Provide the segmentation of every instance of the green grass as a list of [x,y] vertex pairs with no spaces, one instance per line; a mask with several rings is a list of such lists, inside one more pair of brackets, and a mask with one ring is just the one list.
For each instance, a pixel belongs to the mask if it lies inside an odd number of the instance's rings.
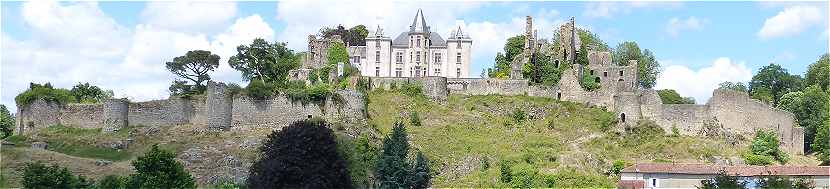
[[122,129],[118,132],[114,133],[101,133],[101,129],[86,129],[69,127],[61,125],[55,125],[39,130],[36,138],[29,139],[28,144],[34,140],[45,141],[48,145],[49,150],[73,156],[80,157],[120,161],[126,160],[132,157],[131,153],[125,150],[118,150],[107,147],[98,147],[98,143],[104,141],[112,141],[126,139],[128,134],[128,129]]

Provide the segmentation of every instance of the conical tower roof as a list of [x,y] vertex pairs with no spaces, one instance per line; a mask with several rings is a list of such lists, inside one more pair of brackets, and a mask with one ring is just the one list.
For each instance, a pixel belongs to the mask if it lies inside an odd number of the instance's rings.
[[411,26],[410,27],[410,32],[420,32],[424,33],[429,32],[429,27],[428,27],[424,18],[423,13],[421,9],[418,9],[418,10]]

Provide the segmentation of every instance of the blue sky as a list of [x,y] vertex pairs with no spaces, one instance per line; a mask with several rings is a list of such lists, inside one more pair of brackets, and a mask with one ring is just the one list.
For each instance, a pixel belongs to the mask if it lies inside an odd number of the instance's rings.
[[[296,51],[306,51],[305,37],[325,26],[365,24],[372,30],[379,25],[392,37],[405,30],[418,8],[424,9],[427,24],[444,36],[460,25],[474,40],[472,74],[477,75],[484,68],[492,66],[495,53],[500,51],[505,39],[522,33],[525,15],[533,16],[536,29],[542,37],[549,38],[562,21],[574,16],[578,26],[592,30],[612,47],[623,41],[636,41],[641,47],[651,49],[663,66],[657,88],[674,88],[682,95],[695,97],[699,103],[705,103],[715,86],[722,81],[748,81],[757,70],[771,62],[781,64],[793,74],[804,74],[807,66],[828,50],[828,2],[822,2],[433,2],[363,1],[215,2],[62,2],[38,1],[34,2],[1,2],[2,51],[0,61],[0,103],[14,107],[14,96],[25,89],[29,82],[50,82],[60,87],[69,87],[79,82],[89,82],[115,91],[117,96],[140,100],[167,98],[167,87],[175,77],[164,70],[164,62],[193,49],[207,49],[222,56],[224,63],[237,45],[248,43],[256,37],[285,42]],[[238,73],[223,64],[212,76],[215,80],[243,83]]]

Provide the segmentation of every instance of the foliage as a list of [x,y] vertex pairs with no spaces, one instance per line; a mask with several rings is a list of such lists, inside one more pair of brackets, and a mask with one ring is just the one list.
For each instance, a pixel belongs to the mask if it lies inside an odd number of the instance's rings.
[[82,176],[74,176],[67,168],[56,165],[48,166],[40,162],[31,162],[26,164],[23,170],[23,179],[22,184],[24,188],[36,189],[61,188],[93,188],[93,183]]
[[193,81],[193,87],[186,87],[191,90],[183,90],[187,88],[180,87],[187,84],[178,83],[174,82],[170,92],[173,92],[173,86],[180,85],[175,88],[180,89],[172,94],[202,94],[206,89],[204,82],[210,80],[208,73],[212,71],[218,67],[220,58],[219,56],[208,51],[202,50],[194,50],[192,51],[188,51],[185,55],[173,58],[173,61],[165,63],[167,69],[175,75],[179,76],[182,79]]
[[11,115],[11,114],[5,105],[0,104],[0,139],[4,139],[12,135],[15,123],[15,117]]
[[825,53],[813,64],[809,65],[807,73],[805,75],[805,84],[808,86],[817,85],[825,91],[830,91],[830,54]]
[[812,183],[805,179],[794,179],[787,176],[764,176],[759,179],[758,188],[767,189],[782,189],[786,188],[793,189],[806,189],[813,188]]
[[524,111],[520,109],[515,109],[512,113],[511,115],[512,119],[516,124],[520,124],[526,120],[527,118],[527,113]]
[[603,176],[599,175],[590,175],[579,171],[575,169],[567,168],[553,174],[545,175],[545,179],[548,187],[559,188],[613,188],[615,183],[609,179]]
[[251,80],[248,85],[245,89],[247,95],[252,98],[257,99],[267,99],[273,96],[274,94],[275,87],[272,85],[263,81],[264,80],[254,79],[256,80]]
[[365,39],[368,35],[368,31],[364,25],[358,25],[351,28],[347,30],[344,26],[338,25],[337,27],[333,28],[326,27],[321,29],[319,35],[325,38],[330,38],[335,35],[339,36],[343,41],[351,46],[365,46]]
[[426,157],[423,153],[419,151],[416,155],[415,163],[412,174],[412,188],[418,189],[422,189],[429,188],[431,185],[432,171],[431,171],[429,162]]
[[186,81],[174,80],[168,88],[168,92],[169,91],[171,96],[175,96],[188,97],[201,93],[194,85],[188,85]]
[[285,43],[270,43],[261,38],[257,38],[249,45],[241,45],[237,47],[237,54],[229,58],[229,65],[233,68],[240,71],[246,80],[261,80],[267,83],[283,84],[287,79],[288,71],[300,67],[299,59],[291,49],[287,48]]
[[30,83],[29,89],[28,89],[15,97],[15,101],[18,106],[26,106],[32,103],[36,100],[42,99],[48,102],[54,102],[60,104],[65,104],[74,101],[72,94],[69,90],[58,88],[54,88],[50,83],[46,83],[42,85],[35,83]]
[[249,177],[247,181],[247,186],[253,188],[353,188],[345,160],[337,151],[337,145],[333,131],[329,128],[330,124],[322,120],[313,119],[295,122],[279,131],[272,132],[260,149],[260,159],[255,162],[251,168]]
[[153,145],[149,151],[131,162],[136,172],[130,175],[128,184],[130,188],[196,188],[195,181],[193,177],[185,170],[182,164],[176,161],[176,155],[172,152],[160,149],[159,149],[158,145]]
[[422,87],[419,83],[415,82],[407,82],[402,84],[399,90],[404,94],[411,97],[419,97],[424,95]]
[[775,160],[772,156],[762,155],[758,155],[750,153],[747,153],[742,155],[744,160],[746,164],[751,165],[769,165],[774,164]]
[[[592,47],[592,50],[599,51],[609,51],[609,47],[606,42],[605,42],[601,39],[597,35],[586,29],[580,28],[576,28],[577,32],[577,34],[581,42],[582,46],[588,46]],[[584,51],[579,51],[582,52],[586,52]]]
[[512,69],[511,64],[516,57],[524,51],[525,39],[525,35],[519,35],[509,38],[508,38],[503,48],[504,53],[498,52],[495,58],[495,64],[493,68],[488,68],[487,73],[488,77],[493,78],[499,78],[504,79],[508,78],[510,74]]
[[639,60],[642,55],[642,53],[637,43],[632,41],[627,41],[617,45],[613,52],[612,58],[614,63],[618,65],[624,66],[629,65],[629,60]]
[[104,147],[88,144],[96,143],[96,141],[108,140],[114,137],[119,137],[128,135],[129,129],[123,129],[113,135],[102,136],[101,129],[88,129],[69,127],[58,124],[59,125],[54,125],[38,130],[37,134],[49,145],[49,150],[73,156],[108,160],[117,161],[129,159],[131,156],[129,152],[108,147]]
[[98,187],[104,189],[125,189],[126,187],[126,183],[125,178],[122,177],[117,175],[107,175],[98,183]]
[[512,181],[511,168],[511,164],[509,161],[503,160],[502,160],[499,165],[500,165],[500,181],[504,183],[511,183]]
[[375,170],[375,164],[378,158],[379,152],[377,145],[373,143],[374,139],[369,135],[365,133],[351,141],[352,136],[338,135],[338,151],[347,159],[349,174],[352,178],[352,182],[355,188],[366,188],[373,186],[374,180],[372,180],[370,170]]
[[616,65],[624,66],[629,65],[629,60],[638,60],[638,81],[640,87],[647,88],[652,88],[656,83],[657,76],[659,75],[660,64],[656,59],[653,53],[648,49],[641,50],[636,42],[628,41],[620,44],[616,47],[613,53],[613,60]]
[[327,61],[328,65],[335,66],[339,63],[344,63],[345,65],[349,65],[350,63],[350,59],[346,47],[344,43],[337,41],[335,41],[330,44],[327,54]]
[[289,98],[294,101],[299,101],[303,103],[313,102],[318,103],[324,102],[327,98],[333,94],[332,90],[330,85],[325,83],[317,83],[310,86],[306,86],[304,82],[300,81],[291,81],[287,86],[281,89],[285,95]]
[[779,149],[779,140],[775,132],[771,131],[757,130],[755,138],[750,145],[750,153],[753,155],[767,156],[772,157],[779,162],[784,165],[788,160],[787,154],[783,151]]
[[232,96],[237,96],[235,95],[241,94],[246,90],[243,88],[238,84],[234,83],[231,83],[227,85],[227,87],[228,93]]
[[645,119],[640,119],[636,125],[632,127],[626,128],[626,137],[638,140],[646,141],[654,138],[661,137],[665,135],[665,131],[658,125],[653,121]]
[[828,118],[823,125],[819,126],[816,130],[817,130],[815,137],[811,146],[814,152],[816,152],[816,157],[821,161],[823,165],[830,165],[830,118]]
[[583,69],[582,77],[580,81],[582,88],[588,91],[593,91],[599,89],[601,86],[599,82],[597,82],[598,77],[589,74],[588,69]]
[[749,84],[749,92],[752,97],[761,100],[771,100],[773,105],[777,105],[780,98],[786,93],[799,90],[801,87],[802,80],[800,76],[796,75],[790,75],[787,70],[776,64],[772,64],[763,67],[757,74],[755,74]]
[[413,126],[420,126],[422,125],[420,116],[419,115],[417,111],[413,111],[411,112],[410,113],[410,118],[409,116],[410,124]]
[[583,46],[580,46],[576,56],[576,63],[585,66],[589,65],[588,52],[586,45],[581,45]]
[[694,104],[695,102],[694,98],[688,97],[683,97],[678,94],[675,90],[671,89],[664,89],[660,90],[656,90],[663,104]]
[[727,89],[742,92],[746,93],[748,91],[747,87],[744,83],[740,82],[731,82],[727,81],[719,84],[719,89]]
[[739,181],[737,176],[733,176],[729,175],[724,171],[720,171],[718,175],[711,179],[702,180],[700,189],[740,189],[745,188],[745,182]]
[[545,186],[543,175],[539,173],[539,169],[536,167],[530,164],[522,162],[510,167],[510,171],[509,173],[511,178],[509,183],[511,188],[531,188],[536,187]]
[[627,163],[623,160],[614,160],[614,161],[610,170],[609,169],[609,173],[613,174],[614,175],[619,175],[621,171],[625,168],[626,164]]
[[379,184],[380,188],[410,188],[412,185],[410,164],[407,160],[407,156],[409,148],[408,138],[404,124],[398,121],[389,135],[384,138],[383,143],[383,149],[377,163],[375,174]]
[[112,97],[114,95],[112,90],[103,90],[97,86],[91,85],[88,83],[77,83],[70,91],[70,92],[74,98],[74,102],[79,103],[96,103]]
[[827,120],[830,120],[830,93],[823,92],[819,86],[815,85],[809,87],[804,90],[803,106],[797,111],[796,118],[801,126],[805,128],[805,141],[807,141],[806,145],[812,147],[811,151],[821,151],[830,147],[827,145],[821,145],[813,146],[812,144],[816,137],[818,131]]

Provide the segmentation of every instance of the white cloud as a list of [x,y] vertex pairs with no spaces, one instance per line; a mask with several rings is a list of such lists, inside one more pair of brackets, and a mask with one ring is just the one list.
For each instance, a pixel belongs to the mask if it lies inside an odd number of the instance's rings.
[[145,8],[141,13],[141,17],[143,22],[154,27],[191,33],[202,33],[211,34],[214,32],[222,31],[236,15],[237,11],[237,6],[235,2],[205,2],[183,1],[157,1],[153,2],[148,2]]
[[[661,89],[674,89],[682,96],[693,96],[698,104],[705,104],[711,96],[714,89],[718,88],[719,84],[726,81],[737,82],[746,82],[751,80],[752,74],[751,70],[746,67],[744,62],[735,62],[729,58],[725,57],[720,57],[713,61],[709,67],[705,67],[698,70],[693,70],[683,65],[671,65],[665,66],[657,80],[657,84],[654,88]],[[665,63],[670,61],[660,61]]]
[[788,7],[778,13],[777,15],[767,19],[762,27],[757,34],[761,39],[767,39],[779,37],[783,37],[796,35],[813,26],[821,24],[822,20],[826,17],[819,8],[812,6],[804,6],[800,5],[798,6],[794,6]]
[[16,39],[2,33],[2,60],[0,86],[0,100],[14,111],[14,96],[25,90],[30,82],[44,83],[50,82],[57,87],[68,88],[79,82],[86,82],[114,90],[117,97],[126,97],[141,101],[168,97],[167,87],[175,77],[165,69],[163,63],[190,50],[202,49],[211,51],[223,58],[219,69],[211,75],[217,80],[226,81],[240,81],[239,73],[232,70],[227,65],[227,58],[234,54],[236,46],[250,42],[254,37],[262,37],[269,40],[274,39],[274,31],[258,14],[238,19],[232,25],[226,24],[214,35],[199,33],[193,33],[186,29],[171,28],[152,23],[139,23],[132,32],[115,22],[112,18],[102,12],[96,3],[60,3],[45,1],[24,2],[22,14],[26,25],[32,35],[31,39],[23,40]]
[[677,37],[680,33],[685,30],[692,31],[697,31],[703,29],[704,25],[707,21],[703,19],[699,19],[693,16],[685,19],[674,18],[670,19],[666,26],[666,31],[669,35],[673,37]]

